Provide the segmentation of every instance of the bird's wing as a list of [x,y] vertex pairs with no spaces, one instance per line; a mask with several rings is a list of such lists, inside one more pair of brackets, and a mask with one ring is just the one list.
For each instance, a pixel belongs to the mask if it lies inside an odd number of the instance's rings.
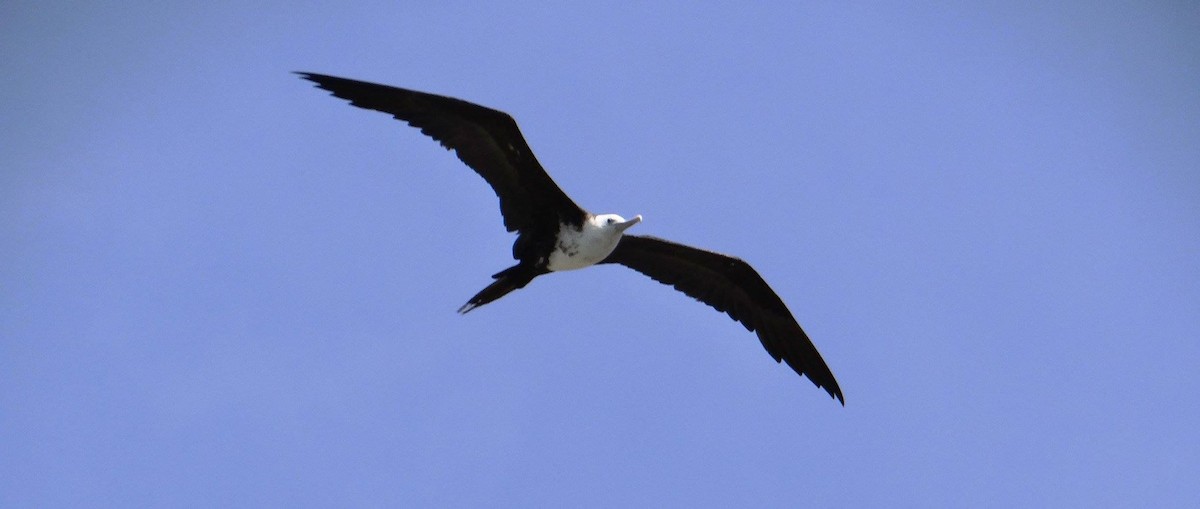
[[[572,201],[553,181],[537,160],[522,135],[514,119],[506,113],[457,99],[394,87],[313,73],[297,72],[305,79],[358,107],[387,113],[419,129],[448,149],[454,150],[458,157],[487,181],[499,198],[501,211],[507,231],[526,231],[531,229],[550,228],[557,232],[558,223],[581,224],[587,213]],[[554,211],[558,217],[554,224],[539,224],[549,217],[545,211]]]
[[633,269],[661,283],[666,284],[728,315],[756,334],[769,354],[778,362],[783,361],[799,374],[807,376],[811,381],[844,404],[843,395],[832,373],[809,338],[777,295],[751,266],[740,259],[648,236],[624,235],[615,249],[602,263],[617,263]]

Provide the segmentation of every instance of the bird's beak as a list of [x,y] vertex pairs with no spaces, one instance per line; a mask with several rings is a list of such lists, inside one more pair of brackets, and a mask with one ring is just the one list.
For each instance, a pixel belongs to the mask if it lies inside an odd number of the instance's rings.
[[619,231],[624,232],[625,230],[638,223],[642,221],[642,217],[640,214],[622,223],[617,226]]

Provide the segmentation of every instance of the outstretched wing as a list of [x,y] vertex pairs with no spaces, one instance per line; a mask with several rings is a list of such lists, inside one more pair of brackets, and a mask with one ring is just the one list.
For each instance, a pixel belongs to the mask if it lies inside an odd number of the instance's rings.
[[548,229],[556,231],[560,223],[580,225],[587,214],[556,185],[537,160],[522,135],[514,119],[506,113],[453,98],[378,84],[312,73],[297,72],[305,79],[358,107],[387,113],[419,129],[448,149],[453,150],[461,160],[486,180],[498,196],[505,226],[509,232]]
[[755,332],[768,353],[778,362],[785,362],[800,375],[806,376],[816,385],[844,404],[844,397],[832,373],[809,338],[777,295],[751,266],[740,259],[648,236],[624,235],[615,249],[602,263],[617,263],[637,271],[661,283],[666,284],[728,315],[751,331]]

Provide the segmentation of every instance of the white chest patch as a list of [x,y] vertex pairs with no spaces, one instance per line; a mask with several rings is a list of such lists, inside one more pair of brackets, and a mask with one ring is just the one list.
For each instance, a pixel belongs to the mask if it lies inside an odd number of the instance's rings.
[[560,271],[584,268],[595,264],[607,257],[615,248],[621,237],[621,233],[612,229],[605,229],[593,224],[589,221],[585,221],[581,229],[577,230],[569,225],[564,225],[560,227],[556,245],[549,257],[547,267],[552,271]]

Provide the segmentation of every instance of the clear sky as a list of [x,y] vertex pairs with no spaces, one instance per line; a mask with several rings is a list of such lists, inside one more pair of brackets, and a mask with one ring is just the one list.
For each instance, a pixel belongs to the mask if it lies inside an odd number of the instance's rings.
[[[0,449],[0,507],[522,506],[527,507],[1196,507],[1200,501],[1200,57],[1200,4],[1193,2],[910,3],[660,3],[648,5],[414,2],[338,3],[0,3]],[[635,231],[741,256],[761,271],[811,335],[846,392],[845,408],[768,356],[753,336],[728,318],[620,266],[550,276],[464,317],[453,312],[512,260],[494,196],[485,183],[437,144],[387,116],[350,107],[289,73],[310,70],[466,98],[513,114],[545,167],[576,202],[593,211],[645,216]]]

